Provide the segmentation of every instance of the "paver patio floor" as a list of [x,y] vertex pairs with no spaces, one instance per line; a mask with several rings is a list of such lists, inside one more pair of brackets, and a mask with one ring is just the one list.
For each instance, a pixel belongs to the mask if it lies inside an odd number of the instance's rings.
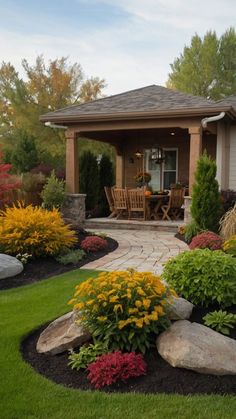
[[[108,271],[117,270],[125,270],[132,267],[138,271],[150,271],[157,274],[161,273],[163,268],[163,264],[170,258],[177,255],[182,251],[187,250],[188,246],[183,242],[174,237],[174,233],[168,232],[129,230],[121,230],[107,229],[103,231],[110,237],[116,240],[119,244],[118,248],[113,252],[107,255],[102,258],[84,265],[82,269],[95,269]],[[96,230],[89,230],[94,232]]]

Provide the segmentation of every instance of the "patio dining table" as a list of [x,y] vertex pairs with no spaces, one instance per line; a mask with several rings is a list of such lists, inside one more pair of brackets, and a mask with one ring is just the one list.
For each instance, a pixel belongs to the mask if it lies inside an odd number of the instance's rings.
[[158,220],[159,218],[158,213],[161,207],[164,203],[168,202],[169,198],[169,195],[167,194],[157,194],[155,195],[149,195],[145,197],[146,207],[146,216],[147,220],[152,220],[150,219]]

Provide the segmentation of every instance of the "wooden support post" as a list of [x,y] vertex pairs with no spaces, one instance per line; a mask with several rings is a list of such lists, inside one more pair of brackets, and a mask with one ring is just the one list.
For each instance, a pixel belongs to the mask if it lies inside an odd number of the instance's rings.
[[79,168],[78,157],[77,138],[77,134],[75,131],[71,130],[67,130],[65,134],[66,136],[66,192],[70,194],[77,194],[79,191]]
[[124,160],[123,155],[117,154],[116,157],[116,186],[120,188],[123,188],[124,186]]
[[189,128],[190,140],[190,149],[189,170],[189,195],[193,194],[192,193],[192,188],[195,178],[195,174],[197,166],[197,162],[202,152],[202,130],[200,126],[196,126],[198,127],[193,127]]

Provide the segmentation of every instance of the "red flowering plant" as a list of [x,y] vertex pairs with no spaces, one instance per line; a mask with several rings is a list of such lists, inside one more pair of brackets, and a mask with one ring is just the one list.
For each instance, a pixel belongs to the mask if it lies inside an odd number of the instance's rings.
[[222,247],[223,241],[221,237],[215,233],[210,231],[206,231],[208,232],[203,232],[199,234],[194,237],[188,247],[192,250],[198,248],[203,249],[207,248],[211,250],[218,250],[222,249]]
[[119,351],[116,351],[112,353],[105,354],[97,358],[95,362],[90,363],[87,369],[88,373],[88,378],[93,385],[95,385],[95,389],[99,389],[107,385],[110,385],[119,381],[126,382],[129,378],[133,377],[137,377],[146,374],[146,370],[147,366],[142,354],[137,354],[134,352],[127,353],[123,353]]
[[81,249],[82,249],[87,252],[95,252],[100,250],[104,250],[107,248],[108,244],[106,240],[100,237],[96,236],[88,236],[82,241],[80,245]]
[[20,185],[21,186],[19,182],[11,182],[11,178],[12,178],[9,172],[11,170],[12,166],[11,164],[4,164],[3,161],[3,154],[0,150],[0,201],[5,203],[6,204],[8,203],[9,199],[7,195],[8,192],[14,190],[19,189]]

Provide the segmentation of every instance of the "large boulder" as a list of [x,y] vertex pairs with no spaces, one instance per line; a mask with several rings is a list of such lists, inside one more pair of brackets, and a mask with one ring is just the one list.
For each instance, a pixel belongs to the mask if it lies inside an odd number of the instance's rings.
[[191,323],[186,320],[179,320],[171,325],[169,329],[159,335],[157,339],[157,348],[159,353],[171,366],[189,369],[201,373],[217,375],[232,375],[236,374],[236,341],[220,334],[205,326],[195,323]]
[[91,337],[90,333],[83,328],[83,327],[74,321],[78,320],[76,314],[72,311],[62,316],[51,323],[41,334],[38,340],[36,348],[39,353],[51,354],[53,355],[58,354],[67,350],[72,349],[83,344],[88,341]]
[[192,312],[194,305],[188,301],[183,298],[179,297],[178,298],[174,297],[172,297],[173,299],[171,303],[168,316],[170,320],[182,320],[189,319],[192,313]]
[[22,272],[24,268],[22,263],[16,258],[15,257],[4,254],[0,254],[0,279],[2,279],[15,276]]

